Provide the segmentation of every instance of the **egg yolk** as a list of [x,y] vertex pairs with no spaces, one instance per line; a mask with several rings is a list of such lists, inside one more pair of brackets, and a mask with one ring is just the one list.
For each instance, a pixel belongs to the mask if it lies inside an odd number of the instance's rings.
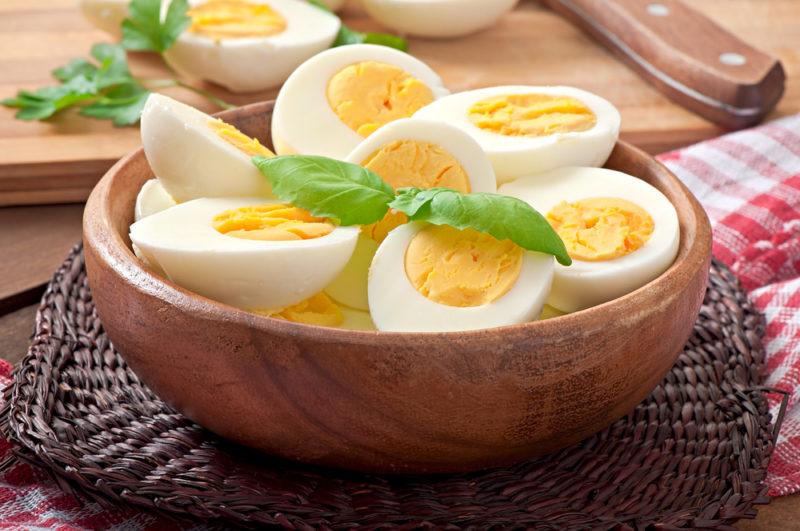
[[219,119],[213,119],[209,121],[209,127],[221,138],[249,156],[254,156],[275,157],[274,153],[259,142],[258,139],[252,138],[244,134],[235,127]]
[[217,40],[271,36],[283,32],[287,26],[286,20],[268,5],[241,0],[210,0],[187,10],[191,19],[190,32]]
[[[385,145],[362,162],[362,166],[374,172],[394,188],[409,187],[427,188],[446,187],[468,194],[471,190],[468,176],[461,164],[448,152],[439,146],[431,143],[409,140],[398,140]],[[363,232],[377,242],[382,242],[390,231],[407,221],[407,216],[398,212],[389,212],[381,221],[363,228]]]
[[647,211],[632,202],[617,198],[591,198],[572,203],[562,202],[554,207],[547,215],[548,220],[564,242],[569,254],[573,259],[585,261],[604,261],[622,257],[639,249],[649,240],[654,228],[654,221]]
[[594,113],[584,104],[575,98],[540,94],[521,94],[492,97],[476,103],[469,109],[469,120],[481,129],[494,133],[509,136],[539,137],[558,133],[587,131],[596,125],[597,119]]
[[430,226],[415,234],[405,253],[405,271],[415,289],[430,300],[444,305],[460,307],[473,307],[490,303],[505,295],[518,280],[522,266],[523,249],[508,240],[500,241],[489,235],[469,229],[460,230],[447,226]]
[[228,236],[244,239],[268,241],[282,241],[305,240],[326,236],[334,230],[334,226],[324,219],[312,216],[308,211],[285,204],[267,204],[259,206],[245,207],[223,212],[213,218],[212,225],[217,231]]
[[433,101],[433,94],[429,87],[400,68],[388,64],[372,61],[365,61],[348,66],[337,73],[330,80],[327,87],[327,98],[330,106],[344,124],[365,138],[382,126],[395,120],[412,116],[416,111]]
[[281,310],[268,310],[256,309],[251,311],[260,315],[276,318],[298,323],[321,326],[336,327],[342,326],[344,322],[344,316],[339,306],[335,303],[324,293],[320,293],[298,303]]

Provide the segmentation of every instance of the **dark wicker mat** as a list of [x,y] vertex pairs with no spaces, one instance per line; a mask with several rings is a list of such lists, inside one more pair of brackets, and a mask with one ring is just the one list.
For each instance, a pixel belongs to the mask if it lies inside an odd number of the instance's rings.
[[431,477],[378,477],[312,468],[267,458],[224,442],[165,406],[130,370],[108,342],[93,307],[78,246],[49,284],[38,314],[32,347],[5,392],[7,401],[1,418],[3,432],[15,442],[19,456],[46,467],[63,487],[101,501],[123,502],[173,516],[197,518],[226,525],[275,525],[300,528],[402,527],[536,527],[550,529],[726,528],[738,519],[755,517],[755,505],[769,502],[763,480],[772,449],[773,429],[760,379],[763,357],[759,339],[764,325],[731,274],[720,263],[713,264],[708,293],[694,332],[677,363],[654,392],[629,415],[585,441],[544,458],[507,468],[463,475]]

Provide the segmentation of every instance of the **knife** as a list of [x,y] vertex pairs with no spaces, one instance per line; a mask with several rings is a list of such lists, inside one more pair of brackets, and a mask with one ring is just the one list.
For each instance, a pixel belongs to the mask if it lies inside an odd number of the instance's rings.
[[739,129],[759,123],[777,104],[784,91],[785,73],[779,60],[747,44],[704,15],[678,0],[543,0],[549,7],[574,23],[617,55],[641,76],[676,103],[717,124],[730,129]]

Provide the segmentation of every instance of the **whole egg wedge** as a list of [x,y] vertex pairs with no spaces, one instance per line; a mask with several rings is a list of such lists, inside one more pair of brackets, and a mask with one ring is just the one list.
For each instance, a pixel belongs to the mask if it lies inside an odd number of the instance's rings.
[[188,76],[214,82],[234,92],[251,92],[273,88],[280,85],[296,67],[312,56],[330,47],[335,39],[341,24],[338,17],[302,0],[190,0],[189,16],[193,22],[178,38],[174,45],[165,52],[165,59],[176,70]]
[[[496,189],[494,173],[490,162],[473,138],[460,130],[446,123],[412,118],[398,120],[386,125],[361,143],[347,156],[346,161],[363,166],[374,172],[395,189],[406,187],[430,188],[439,187],[451,188],[463,193],[477,192],[494,193]],[[357,309],[367,310],[369,306],[367,294],[367,274],[374,255],[379,245],[390,231],[407,220],[403,214],[390,212],[382,221],[363,228],[355,251],[351,261],[342,273],[325,291],[338,302]]]
[[416,117],[445,121],[459,127],[476,139],[492,161],[499,184],[562,166],[603,166],[619,137],[620,113],[610,102],[592,93],[572,87],[558,86],[500,86],[458,93],[439,99],[419,111]]
[[106,32],[115,37],[120,37],[122,33],[121,28],[122,21],[128,16],[128,8],[129,0],[80,0],[80,5],[81,11],[84,16],[92,25],[101,30]]
[[208,298],[247,310],[263,312],[277,312],[315,296],[338,275],[351,257],[359,232],[357,227],[339,227],[326,220],[313,217],[305,211],[280,202],[251,197],[247,198],[202,198],[186,202],[141,219],[129,227],[131,240],[148,262],[157,265],[174,283]]
[[547,303],[558,310],[572,312],[610,301],[645,285],[668,269],[677,255],[680,239],[679,223],[675,208],[660,191],[640,179],[617,171],[601,168],[564,167],[532,177],[520,179],[501,187],[498,192],[524,200],[544,215],[562,238],[573,261],[569,268],[556,264],[553,286]]
[[379,247],[369,272],[369,308],[377,330],[401,332],[442,332],[481,329],[523,323],[536,319],[541,313],[553,279],[554,258],[549,255],[524,250],[510,241],[499,241],[488,235],[471,230],[458,230],[448,226],[437,226],[416,222],[403,225],[392,231]]
[[518,0],[362,0],[363,6],[370,15],[387,27],[404,34],[432,38],[450,38],[466,35],[494,25],[501,17],[514,8]]
[[439,76],[424,63],[406,53],[383,46],[363,44],[337,47],[318,54],[297,68],[282,87],[276,100],[272,120],[272,138],[278,155],[297,153],[343,159],[363,140],[390,122],[412,116],[421,108],[448,93]]
[[141,136],[146,158],[164,189],[175,201],[180,202],[203,197],[271,196],[269,183],[253,164],[251,158],[256,155],[270,157],[275,155],[257,141],[241,133],[234,127],[210,116],[192,107],[160,94],[151,94],[144,107],[141,118]]

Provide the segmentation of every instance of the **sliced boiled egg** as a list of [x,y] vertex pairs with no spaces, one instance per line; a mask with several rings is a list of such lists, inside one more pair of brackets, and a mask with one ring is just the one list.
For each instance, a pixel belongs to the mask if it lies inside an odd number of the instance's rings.
[[178,202],[204,197],[258,196],[271,197],[269,183],[253,164],[251,158],[256,155],[269,157],[275,155],[255,139],[246,136],[235,128],[192,107],[160,94],[150,94],[144,108],[141,119],[141,135],[146,157],[153,171],[168,194]]
[[569,268],[556,264],[555,276],[548,304],[564,312],[573,312],[609,301],[639,288],[663,273],[674,262],[679,246],[679,223],[675,208],[659,190],[642,180],[620,172],[602,168],[563,167],[535,176],[524,178],[502,186],[498,192],[526,201],[545,216],[564,242],[573,262]]
[[186,202],[144,218],[130,226],[130,238],[146,259],[161,268],[169,279],[185,288],[212,299],[244,309],[266,312],[285,309],[317,294],[339,274],[349,260],[357,241],[359,229],[355,227],[338,227],[326,220],[313,217],[306,211],[279,202],[251,196],[247,198],[203,198]]
[[189,16],[192,22],[188,29],[180,35],[174,45],[165,52],[165,58],[170,65],[183,74],[217,83],[234,92],[251,92],[275,87],[281,84],[296,67],[312,56],[330,47],[335,39],[341,24],[339,18],[302,0],[190,0]]
[[[356,147],[345,160],[372,170],[394,188],[411,187],[425,188],[444,187],[454,189],[463,193],[478,192],[495,193],[496,183],[491,163],[474,139],[459,129],[446,123],[412,118],[398,120],[384,126]],[[378,246],[390,231],[408,220],[403,214],[390,212],[382,221],[363,228],[358,245],[351,261],[339,277],[327,288],[327,292],[339,302],[357,309],[366,310],[369,306],[367,294],[367,276],[370,264]]]
[[166,191],[158,179],[150,179],[144,183],[136,199],[134,216],[135,222],[148,216],[162,211],[175,205],[175,201]]
[[94,26],[118,38],[122,34],[121,25],[123,21],[128,15],[128,5],[130,0],[80,0],[80,7],[84,17]]
[[386,124],[399,119],[410,117],[421,108],[447,93],[439,76],[424,63],[406,53],[383,46],[362,44],[337,47],[318,54],[297,68],[282,87],[276,100],[272,121],[272,138],[278,154],[282,155],[295,153],[327,156],[341,159],[345,157],[364,139]]
[[410,35],[434,38],[450,38],[469,34],[493,25],[505,14],[513,9],[518,0],[363,0],[363,6],[371,16],[386,26],[398,32]]
[[488,328],[523,323],[537,318],[541,313],[553,279],[554,261],[552,256],[524,250],[510,241],[500,241],[488,235],[471,230],[458,230],[448,226],[438,226],[415,222],[403,225],[393,230],[379,247],[369,272],[369,306],[374,323],[379,330],[405,332],[439,332]]
[[594,94],[573,87],[501,86],[458,93],[442,98],[420,110],[416,117],[446,121],[461,128],[475,138],[492,160],[499,184],[562,166],[603,166],[613,148],[619,135],[620,114],[610,102]]

